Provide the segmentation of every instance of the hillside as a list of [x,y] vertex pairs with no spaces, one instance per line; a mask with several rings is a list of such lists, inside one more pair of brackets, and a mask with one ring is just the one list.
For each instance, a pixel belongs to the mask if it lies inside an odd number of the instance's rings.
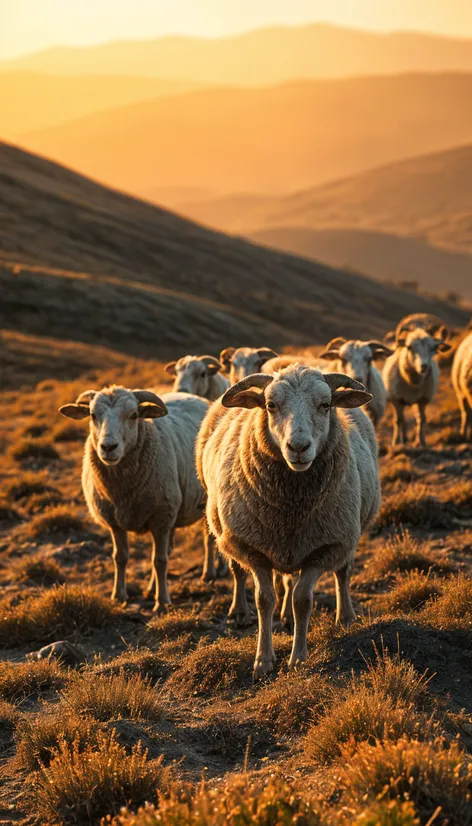
[[211,190],[220,195],[236,192],[275,194],[297,190],[412,155],[439,150],[472,141],[472,75],[408,75],[294,82],[266,88],[214,88],[194,91],[107,110],[55,127],[22,135],[18,142],[28,149],[65,164],[108,185],[119,187],[143,198],[150,190],[180,187]]
[[188,81],[176,79],[159,79],[150,77],[93,75],[77,76],[60,76],[30,71],[18,71],[14,72],[0,72],[0,97],[2,104],[0,111],[0,136],[4,139],[9,140],[26,131],[46,128],[108,108],[156,98],[161,95],[178,93],[193,88],[195,84]]
[[377,33],[319,23],[301,27],[275,27],[253,31],[221,39],[203,39],[187,37],[167,37],[137,42],[115,42],[89,47],[56,47],[2,64],[5,69],[23,69],[64,74],[98,74],[151,75],[163,78],[187,77],[195,81],[213,83],[216,77],[220,83],[256,85],[304,77],[339,77],[358,74],[385,74],[415,71],[472,71],[472,44],[470,40],[407,32]]
[[[103,187],[68,170],[3,143],[0,164],[3,214],[0,325],[3,330],[2,365],[6,363],[11,346],[19,346],[15,334],[26,336],[25,348],[40,354],[40,337],[89,345],[100,345],[132,356],[165,358],[188,351],[218,351],[223,345],[264,343],[279,347],[289,344],[322,343],[340,331],[347,335],[380,335],[403,315],[414,310],[437,312],[452,324],[466,321],[465,313],[316,263],[258,247],[248,242],[203,229],[175,215]],[[48,359],[46,346],[42,358]]]

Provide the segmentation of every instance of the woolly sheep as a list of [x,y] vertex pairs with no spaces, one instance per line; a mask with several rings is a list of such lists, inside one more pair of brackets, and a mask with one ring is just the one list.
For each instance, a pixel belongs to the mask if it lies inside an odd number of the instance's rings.
[[395,330],[389,331],[384,337],[384,342],[389,346],[394,346],[396,338],[402,334],[413,331],[417,329],[422,329],[433,336],[444,326],[444,322],[436,315],[427,313],[415,313],[405,317],[400,321]]
[[320,358],[329,361],[335,361],[333,369],[342,372],[365,385],[366,389],[374,397],[365,410],[376,428],[384,415],[387,401],[386,392],[381,373],[376,367],[372,365],[372,361],[392,355],[393,351],[380,342],[373,340],[366,341],[354,340],[349,340],[339,337],[330,341]]
[[277,357],[277,355],[274,351],[267,347],[258,348],[242,347],[239,348],[229,347],[221,351],[220,356],[220,361],[224,366],[229,375],[230,386],[249,375],[260,372],[267,361],[272,358]]
[[434,359],[435,353],[448,351],[451,346],[444,341],[448,331],[443,327],[434,338],[423,329],[419,328],[406,333],[397,332],[394,352],[386,361],[383,372],[383,378],[387,393],[387,399],[392,404],[395,414],[392,447],[407,442],[407,430],[404,415],[404,407],[416,405],[417,417],[416,446],[424,446],[425,442],[426,406],[434,399],[439,378],[439,368]]
[[220,397],[230,387],[230,381],[219,372],[223,366],[216,358],[207,355],[199,356],[186,355],[177,361],[169,362],[164,368],[166,372],[175,377],[173,391],[193,394],[212,401]]
[[452,367],[451,376],[461,414],[461,436],[466,440],[472,440],[472,333],[469,333],[459,345],[454,356]]
[[[208,495],[207,518],[220,550],[253,574],[259,625],[258,643],[253,676],[259,678],[273,669],[275,661],[272,643],[272,619],[275,603],[273,569],[284,574],[300,573],[293,592],[294,638],[289,667],[307,658],[307,630],[313,602],[313,587],[323,571],[333,571],[336,579],[337,621],[351,622],[354,617],[349,588],[349,579],[354,556],[360,535],[377,513],[380,502],[380,488],[375,431],[371,422],[362,410],[348,409],[364,405],[371,397],[358,382],[339,374],[323,374],[314,368],[292,365],[274,375],[258,374],[250,376],[230,388],[220,401],[213,404],[202,426],[197,443],[197,471]],[[244,582],[235,581],[234,607],[246,612]]]
[[315,367],[323,371],[324,370],[329,371],[330,366],[327,360],[305,353],[298,354],[282,355],[271,359],[264,364],[264,373],[271,374],[275,373],[289,366],[296,364],[301,364],[305,366]]
[[167,581],[168,556],[175,528],[192,524],[204,516],[205,493],[196,475],[194,461],[195,441],[202,421],[208,409],[208,401],[186,394],[166,394],[161,398],[149,390],[131,390],[118,386],[111,386],[100,391],[90,390],[81,393],[74,403],[60,407],[61,414],[74,420],[90,416],[90,431],[85,446],[82,474],[82,486],[91,517],[101,526],[109,529],[112,539],[115,570],[112,598],[122,603],[126,601],[126,567],[128,559],[128,532],[151,533],[153,545],[150,591],[155,585],[155,610],[163,610],[170,602]]

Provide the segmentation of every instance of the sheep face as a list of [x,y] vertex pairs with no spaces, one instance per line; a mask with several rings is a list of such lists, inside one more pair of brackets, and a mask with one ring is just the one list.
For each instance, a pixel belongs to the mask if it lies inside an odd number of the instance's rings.
[[385,345],[378,341],[370,341],[348,340],[338,338],[329,343],[327,350],[319,357],[328,360],[338,360],[343,371],[347,375],[351,378],[365,385],[368,384],[369,373],[372,360],[380,358],[385,358],[394,352]]
[[450,349],[450,345],[444,342],[442,338],[433,338],[424,330],[419,328],[403,336],[397,337],[396,344],[398,348],[401,348],[409,368],[412,372],[416,373],[418,377],[424,377],[429,373],[434,357],[438,351],[445,351]]
[[222,365],[218,360],[210,356],[204,356],[200,357],[192,356],[185,356],[177,361],[167,364],[165,368],[166,372],[175,376],[173,388],[174,392],[181,392],[206,397],[210,390],[210,380],[212,376],[222,369]]
[[103,464],[110,466],[117,465],[129,451],[135,447],[138,439],[138,429],[140,420],[147,418],[158,418],[167,414],[167,409],[163,401],[151,391],[141,390],[132,391],[121,387],[112,387],[99,391],[87,391],[79,396],[75,404],[66,405],[60,408],[60,412],[69,418],[80,419],[90,415],[90,437],[96,453]]
[[[372,399],[371,394],[365,392],[362,385],[341,374],[321,374],[317,369],[291,365],[272,376],[261,374],[248,377],[228,390],[222,400],[223,405],[229,407],[261,407],[266,413],[269,438],[281,454],[288,467],[296,473],[308,470],[328,439],[331,409],[335,407],[358,407]],[[338,387],[351,387],[351,390],[337,390]],[[263,388],[263,392],[256,392],[252,387]]]
[[270,359],[278,356],[274,351],[266,347],[255,349],[248,347],[242,347],[237,349],[232,348],[228,348],[220,353],[220,360],[230,369],[231,381],[235,383],[250,375],[260,373],[264,364]]

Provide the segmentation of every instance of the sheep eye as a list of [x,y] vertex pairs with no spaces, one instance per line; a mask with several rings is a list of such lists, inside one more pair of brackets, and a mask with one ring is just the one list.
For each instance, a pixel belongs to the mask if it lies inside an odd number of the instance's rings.
[[325,402],[320,405],[320,409],[321,409],[325,412],[326,412],[330,409],[331,405],[329,402]]
[[271,412],[275,411],[276,409],[276,405],[273,401],[269,401],[266,405],[266,409]]
[[204,378],[206,374],[204,370],[201,374],[201,378]]
[[138,414],[136,411],[132,413],[131,414],[129,418],[132,420],[134,420],[138,419]]

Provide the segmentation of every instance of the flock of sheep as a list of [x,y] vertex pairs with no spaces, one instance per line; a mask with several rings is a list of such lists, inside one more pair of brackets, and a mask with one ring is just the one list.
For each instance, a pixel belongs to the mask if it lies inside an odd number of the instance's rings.
[[[276,604],[276,590],[281,596],[280,616],[294,631],[290,668],[307,658],[307,635],[315,583],[324,571],[333,571],[336,585],[337,622],[350,623],[354,618],[349,581],[360,533],[373,521],[381,504],[376,430],[389,401],[395,412],[393,446],[406,442],[405,407],[417,406],[417,445],[425,445],[425,409],[436,393],[440,369],[433,356],[450,349],[447,330],[436,317],[421,314],[406,317],[384,341],[350,341],[334,338],[318,358],[300,355],[280,356],[268,348],[226,348],[218,358],[187,356],[165,367],[175,377],[173,391],[160,397],[150,390],[131,390],[116,386],[83,392],[74,403],[60,407],[61,414],[77,420],[90,416],[90,430],[84,453],[82,479],[84,493],[92,518],[111,532],[115,568],[113,598],[125,603],[129,531],[152,534],[152,572],[148,591],[155,594],[155,610],[165,611],[170,603],[167,579],[168,560],[176,528],[195,523],[206,515],[204,579],[227,575],[229,564],[235,585],[229,615],[242,625],[251,622],[245,587],[247,570],[253,575],[259,628],[254,673],[255,679],[273,670],[272,619]],[[462,415],[461,430],[464,439],[472,438],[472,332],[459,345],[453,361],[452,378]],[[386,360],[382,371],[372,363]]]

